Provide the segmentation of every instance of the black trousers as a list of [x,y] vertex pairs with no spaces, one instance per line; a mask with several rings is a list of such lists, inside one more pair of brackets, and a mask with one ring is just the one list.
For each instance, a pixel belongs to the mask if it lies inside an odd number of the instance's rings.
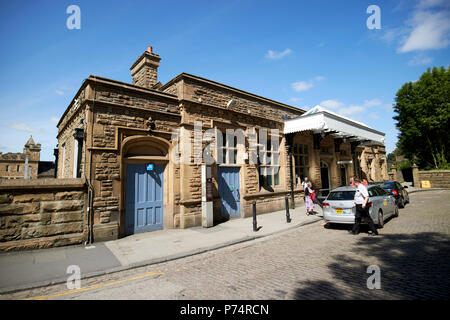
[[376,234],[378,233],[376,228],[369,214],[369,208],[366,204],[366,207],[364,208],[363,209],[361,204],[356,204],[356,207],[355,222],[352,229],[353,233],[358,234],[359,232],[361,221],[363,218],[367,220],[368,225],[371,231]]

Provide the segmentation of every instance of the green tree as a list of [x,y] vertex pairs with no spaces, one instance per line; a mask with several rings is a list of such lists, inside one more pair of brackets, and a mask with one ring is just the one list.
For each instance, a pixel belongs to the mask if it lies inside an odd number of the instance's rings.
[[450,126],[449,122],[450,116],[450,67],[446,69],[443,67],[438,68],[434,67],[431,71],[428,67],[427,72],[423,73],[418,81],[405,83],[398,91],[396,95],[394,109],[397,114],[393,118],[397,121],[396,125],[400,132],[397,145],[400,152],[408,158],[415,162],[422,168],[448,168],[450,160],[450,150],[449,146],[450,136]]

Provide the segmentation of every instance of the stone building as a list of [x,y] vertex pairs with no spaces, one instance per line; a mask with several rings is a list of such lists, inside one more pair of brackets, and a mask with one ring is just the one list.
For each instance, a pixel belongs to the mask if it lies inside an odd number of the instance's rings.
[[[335,187],[347,183],[350,176],[364,174],[371,180],[382,180],[387,176],[385,165],[384,134],[351,120],[337,116],[333,118],[339,128],[329,129],[313,127],[305,129],[298,125],[313,115],[297,108],[194,75],[182,73],[163,85],[156,79],[160,58],[150,47],[131,65],[132,84],[126,83],[91,75],[83,83],[58,123],[58,135],[57,178],[84,178],[88,185],[89,228],[96,241],[118,238],[132,233],[171,228],[184,228],[202,225],[202,195],[201,166],[209,159],[214,159],[211,164],[214,222],[251,215],[251,204],[255,200],[258,213],[283,209],[286,195],[298,203],[302,202],[302,191],[299,180],[306,175],[311,177],[315,188]],[[326,110],[315,108],[316,113],[325,117],[333,117]],[[350,133],[340,127],[353,128]]]
[[[13,153],[9,152],[5,154],[0,153],[0,179],[24,179],[26,175],[27,178],[35,179],[38,178],[38,169],[40,158],[41,144],[35,142],[31,136],[25,145],[22,153]],[[26,173],[25,170],[26,162],[28,165]]]

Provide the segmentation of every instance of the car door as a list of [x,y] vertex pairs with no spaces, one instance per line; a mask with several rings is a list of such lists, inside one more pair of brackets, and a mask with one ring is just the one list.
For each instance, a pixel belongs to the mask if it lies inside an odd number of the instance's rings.
[[383,205],[384,205],[386,209],[385,211],[389,213],[389,215],[391,215],[395,213],[395,198],[388,192],[381,188],[379,188],[379,193],[382,194],[383,201]]
[[374,223],[377,223],[378,219],[378,213],[380,206],[380,198],[377,192],[375,187],[370,187],[372,188],[368,188],[369,198],[369,203],[370,201],[372,203],[372,207],[369,207],[369,213]]

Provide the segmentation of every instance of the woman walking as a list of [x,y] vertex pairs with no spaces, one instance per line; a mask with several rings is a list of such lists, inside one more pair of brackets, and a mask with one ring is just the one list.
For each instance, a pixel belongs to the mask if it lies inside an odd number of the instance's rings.
[[311,193],[313,193],[313,190],[311,189],[312,185],[311,182],[307,181],[307,178],[305,178],[305,182],[304,187],[305,197],[306,215],[308,215],[313,214],[314,210],[314,205],[313,201],[311,197]]

